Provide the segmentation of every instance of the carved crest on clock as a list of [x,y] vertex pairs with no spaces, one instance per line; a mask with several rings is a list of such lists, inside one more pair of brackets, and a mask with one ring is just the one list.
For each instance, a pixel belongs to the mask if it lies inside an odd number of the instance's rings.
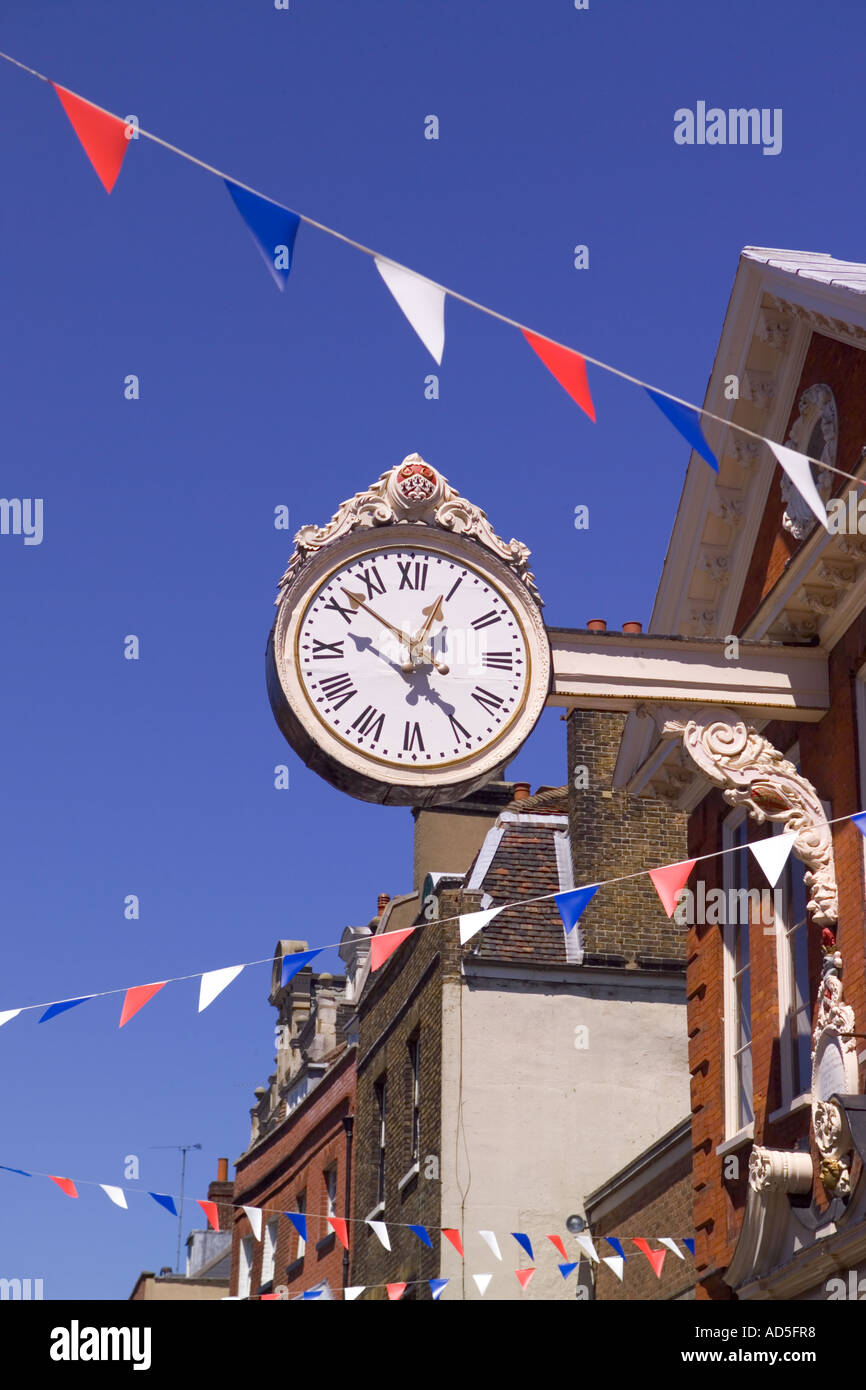
[[339,538],[361,528],[384,528],[406,523],[429,526],[474,538],[510,567],[526,587],[537,605],[544,605],[529,567],[530,550],[516,538],[506,542],[495,533],[484,511],[459,494],[438,471],[415,453],[381,475],[377,482],[341,504],[329,523],[321,527],[312,524],[301,527],[294,537],[296,547],[278,587],[277,605],[308,559]]

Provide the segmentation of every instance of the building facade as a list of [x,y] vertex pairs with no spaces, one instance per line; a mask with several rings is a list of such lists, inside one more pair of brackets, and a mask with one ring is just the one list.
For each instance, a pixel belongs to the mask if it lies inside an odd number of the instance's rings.
[[[270,1002],[277,1011],[277,1067],[267,1086],[257,1089],[257,1104],[253,1107],[250,1144],[235,1166],[231,1296],[252,1299],[269,1294],[291,1299],[315,1289],[323,1299],[338,1298],[347,1281],[348,1255],[329,1217],[345,1219],[350,1213],[356,1050],[346,1030],[345,978],[304,967],[283,986],[283,957],[308,948],[305,942],[280,941],[275,952]],[[254,1207],[262,1211],[260,1236],[242,1207]]]
[[[705,403],[709,411],[813,459],[812,481],[828,512],[824,527],[772,453],[756,439],[706,420],[705,432],[721,462],[718,475],[692,455],[646,642],[633,644],[634,654],[666,661],[668,689],[630,707],[618,754],[615,783],[638,797],[647,795],[688,816],[688,855],[697,859],[685,915],[697,1298],[819,1299],[850,1296],[866,1266],[866,1184],[862,1176],[866,994],[863,838],[849,818],[863,807],[866,785],[866,501],[862,485],[829,470],[836,468],[866,483],[866,268],[826,256],[748,248],[741,258]],[[764,874],[751,845],[766,857],[772,835],[786,835],[793,851],[776,885]],[[619,637],[620,676],[610,666],[609,702],[633,665]]]

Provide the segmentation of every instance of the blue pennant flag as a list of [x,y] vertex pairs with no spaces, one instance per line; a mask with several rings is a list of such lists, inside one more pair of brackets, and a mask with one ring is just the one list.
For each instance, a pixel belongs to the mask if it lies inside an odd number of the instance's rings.
[[150,1192],[149,1194],[158,1204],[166,1209],[172,1215],[177,1216],[177,1211],[174,1200],[171,1196]]
[[284,291],[291,270],[295,238],[301,220],[295,213],[228,180],[224,180],[227,189],[253,237],[278,287]]
[[41,1015],[38,1021],[40,1023],[47,1021],[80,1004],[96,996],[85,996],[52,1004]]
[[426,1228],[422,1225],[410,1225],[409,1228],[427,1247],[432,1248],[432,1242]]
[[695,1252],[695,1242],[694,1238],[683,1238],[683,1243],[688,1249],[693,1257]]
[[0,1165],[0,1169],[23,1176],[32,1177],[31,1173],[4,1165]]
[[586,907],[598,890],[598,884],[582,887],[555,895],[555,900],[560,912],[566,932],[570,933],[576,925]]
[[866,837],[866,812],[861,812],[852,816],[851,819],[861,833]]
[[563,1279],[567,1279],[572,1272],[577,1268],[577,1262],[559,1264],[558,1267]]
[[318,950],[299,952],[284,956],[282,962],[281,987],[285,987],[288,983],[301,969],[312,961],[321,952],[322,947]]
[[294,1227],[299,1236],[306,1244],[307,1240],[307,1225],[306,1216],[300,1213],[284,1212]]
[[527,1254],[530,1260],[534,1262],[534,1257],[531,1243],[529,1237],[524,1233],[519,1233],[513,1232],[513,1237]]
[[303,1295],[303,1299],[315,1299],[321,1297],[322,1292],[321,1288],[316,1290],[304,1291]]
[[681,434],[696,452],[718,473],[719,464],[705,437],[697,414],[693,409],[682,406],[669,398],[649,388],[645,388],[654,403]]
[[607,1242],[615,1251],[617,1255],[624,1259],[626,1258],[622,1245],[618,1239],[609,1237],[604,1238]]
[[428,1282],[432,1292],[433,1299],[438,1301],[442,1291],[449,1281],[447,1278],[438,1278],[436,1279],[430,1279]]

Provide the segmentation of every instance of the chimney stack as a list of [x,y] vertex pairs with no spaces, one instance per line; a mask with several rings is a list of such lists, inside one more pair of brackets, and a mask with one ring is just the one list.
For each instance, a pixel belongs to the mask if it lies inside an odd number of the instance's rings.
[[606,631],[607,627],[606,620],[596,619],[594,620],[589,620],[587,624],[587,630],[594,632],[601,632]]
[[518,782],[514,784],[513,797],[514,802],[529,798],[531,794],[531,784],[528,782]]
[[630,621],[623,624],[622,630],[624,634],[638,634],[642,633],[642,623],[638,621]]
[[377,916],[381,916],[390,901],[390,895],[386,893],[379,893],[377,901]]
[[221,1183],[228,1181],[228,1158],[218,1158],[218,1164],[217,1181]]

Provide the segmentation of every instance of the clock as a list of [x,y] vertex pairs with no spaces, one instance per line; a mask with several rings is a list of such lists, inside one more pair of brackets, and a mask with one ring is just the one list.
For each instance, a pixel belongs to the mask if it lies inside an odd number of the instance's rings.
[[551,677],[550,647],[525,545],[496,537],[484,513],[458,494],[437,471],[414,454],[338,510],[328,527],[303,527],[277,597],[277,617],[268,643],[267,672],[270,701],[279,727],[306,764],[337,787],[361,799],[400,805],[427,805],[463,797],[502,770],[529,735],[545,704]]

